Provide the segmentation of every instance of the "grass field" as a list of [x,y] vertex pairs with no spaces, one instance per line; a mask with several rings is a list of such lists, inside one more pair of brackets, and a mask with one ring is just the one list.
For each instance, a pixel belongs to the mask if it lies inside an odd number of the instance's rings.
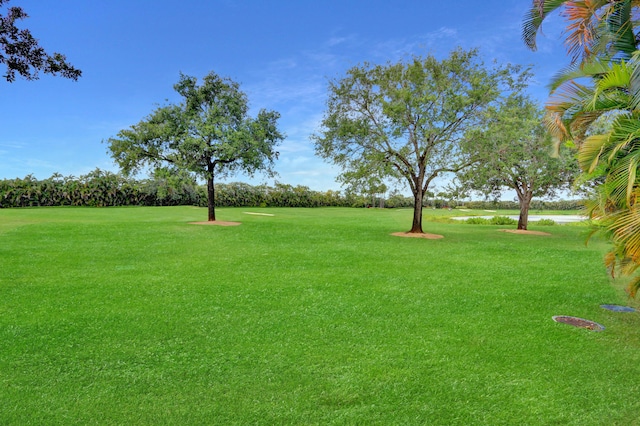
[[[516,235],[496,231],[501,227],[448,223],[441,217],[455,212],[425,211],[424,231],[444,235],[444,240],[430,240],[394,237],[389,234],[410,228],[411,210],[347,209],[218,209],[219,220],[243,222],[237,227],[200,226],[187,223],[207,218],[205,209],[180,207],[172,208],[52,208],[0,210],[0,425],[151,424],[439,425],[500,424],[587,425],[640,424],[640,314],[607,312],[598,306],[605,303],[639,306],[625,297],[622,283],[612,282],[601,264],[606,245],[596,240],[585,247],[585,226],[529,227],[553,233],[549,236]],[[597,321],[607,328],[598,333],[553,322],[552,315],[572,315]],[[275,216],[246,215],[247,211],[269,213]]]

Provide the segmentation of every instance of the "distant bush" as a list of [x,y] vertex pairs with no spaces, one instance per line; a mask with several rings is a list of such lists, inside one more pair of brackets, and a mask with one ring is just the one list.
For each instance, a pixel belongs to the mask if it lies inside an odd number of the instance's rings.
[[536,222],[537,225],[546,226],[551,226],[556,224],[556,222],[554,220],[550,219],[541,219],[537,221]]
[[489,221],[491,225],[515,225],[519,222],[517,220],[504,216],[493,216]]
[[465,223],[469,224],[480,225],[514,225],[518,223],[518,221],[514,219],[504,216],[495,216],[489,219],[481,217],[472,217],[465,220]]
[[400,194],[395,194],[385,200],[385,207],[390,208],[406,208],[413,207],[414,201],[413,197],[407,197]]
[[466,219],[465,223],[469,224],[480,225],[488,225],[490,224],[489,219],[484,218],[480,217],[473,217]]

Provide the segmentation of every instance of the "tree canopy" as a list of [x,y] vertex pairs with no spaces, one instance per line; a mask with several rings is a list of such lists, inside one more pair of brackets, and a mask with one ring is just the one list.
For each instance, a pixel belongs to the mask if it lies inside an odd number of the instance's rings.
[[414,57],[409,61],[383,65],[366,64],[350,68],[344,78],[330,81],[327,105],[321,129],[313,136],[317,154],[344,168],[341,176],[342,182],[361,181],[372,176],[402,180],[410,187],[414,197],[414,216],[410,233],[422,233],[422,211],[423,197],[434,179],[443,174],[458,172],[478,160],[473,142],[464,137],[468,129],[479,125],[487,108],[506,90],[518,87],[526,73],[520,73],[518,68],[507,66],[489,68],[479,59],[477,51],[456,49],[445,59],[439,60],[432,56]]
[[544,111],[534,102],[524,95],[520,94],[506,98],[497,108],[492,108],[487,112],[486,128],[471,130],[470,138],[477,141],[483,140],[475,146],[484,151],[483,159],[458,175],[464,187],[480,192],[487,196],[499,196],[505,188],[515,191],[520,207],[518,229],[527,229],[529,207],[533,197],[554,196],[557,190],[570,188],[578,172],[578,167],[573,151],[566,149],[561,150],[559,156],[553,156],[553,141],[543,122]]
[[[64,77],[76,80],[81,76],[81,71],[68,63],[64,55],[56,52],[49,54],[41,47],[28,29],[21,29],[16,26],[17,22],[29,16],[21,7],[14,7],[7,8],[5,15],[0,14],[0,63],[6,66],[4,77],[7,82],[13,82],[17,74],[28,80],[38,79],[39,71],[49,74],[55,75],[59,74]],[[0,0],[0,7],[5,6],[11,0]]]
[[247,96],[240,89],[238,83],[211,72],[203,78],[199,86],[196,77],[182,75],[174,88],[184,99],[180,104],[171,104],[157,108],[151,115],[127,129],[120,131],[116,138],[110,138],[107,142],[112,156],[125,173],[129,174],[147,166],[157,168],[168,164],[178,169],[194,173],[207,182],[209,211],[208,220],[215,221],[214,188],[214,177],[227,177],[241,171],[250,175],[259,170],[273,174],[273,165],[279,154],[274,148],[284,137],[277,128],[278,112],[261,109],[255,118],[250,117]]

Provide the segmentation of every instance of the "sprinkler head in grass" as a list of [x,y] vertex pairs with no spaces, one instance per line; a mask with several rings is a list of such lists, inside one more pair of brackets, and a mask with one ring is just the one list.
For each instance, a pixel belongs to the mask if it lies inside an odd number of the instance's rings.
[[581,328],[584,328],[593,331],[601,331],[605,329],[604,326],[593,321],[588,320],[576,317],[568,316],[552,316],[553,320],[557,322],[566,324]]

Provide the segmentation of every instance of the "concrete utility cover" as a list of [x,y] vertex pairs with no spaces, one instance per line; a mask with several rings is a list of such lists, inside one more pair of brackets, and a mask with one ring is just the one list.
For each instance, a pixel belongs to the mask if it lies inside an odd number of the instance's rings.
[[605,327],[602,325],[592,321],[576,317],[568,316],[552,316],[553,320],[557,322],[566,324],[571,325],[577,327],[584,328],[593,331],[602,331]]
[[619,312],[636,312],[636,309],[632,307],[618,305],[604,304],[599,306],[601,307],[601,308],[612,311]]

